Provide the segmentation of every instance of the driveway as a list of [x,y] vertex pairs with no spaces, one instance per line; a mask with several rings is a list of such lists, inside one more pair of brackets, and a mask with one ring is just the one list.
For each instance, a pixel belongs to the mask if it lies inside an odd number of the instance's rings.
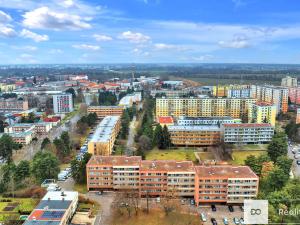
[[[297,158],[296,160],[295,157],[295,153],[294,155],[292,151],[293,149],[296,153],[297,152],[299,148],[300,150],[300,145],[296,143],[291,143],[291,145],[289,145],[288,150],[288,157],[291,159],[293,159],[292,170],[295,177],[300,177],[300,165],[298,165],[296,164]],[[300,160],[300,156],[298,159],[299,160]]]
[[130,122],[128,138],[127,141],[125,154],[129,156],[132,156],[133,155],[133,151],[135,150],[134,142],[134,138],[136,134],[136,116],[134,116],[132,121]]

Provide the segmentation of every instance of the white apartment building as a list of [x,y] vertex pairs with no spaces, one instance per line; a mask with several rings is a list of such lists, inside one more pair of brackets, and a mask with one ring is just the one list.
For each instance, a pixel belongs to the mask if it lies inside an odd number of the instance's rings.
[[221,134],[223,139],[225,143],[238,144],[257,144],[266,143],[270,142],[274,134],[274,127],[270,124],[254,124],[248,123],[250,124],[225,124],[221,125]]
[[177,120],[177,125],[182,126],[187,126],[206,125],[213,125],[228,124],[237,123],[241,123],[241,119],[234,119],[230,117],[188,117],[180,116]]
[[297,87],[297,78],[289,77],[291,76],[287,76],[283,78],[282,78],[281,82],[281,86],[286,87]]
[[54,113],[56,114],[60,114],[69,113],[73,111],[74,110],[73,105],[73,103],[72,94],[60,94],[56,95],[53,95],[53,101]]

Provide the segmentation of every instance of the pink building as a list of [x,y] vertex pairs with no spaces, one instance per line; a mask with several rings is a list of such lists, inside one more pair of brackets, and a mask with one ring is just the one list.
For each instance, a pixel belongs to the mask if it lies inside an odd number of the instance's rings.
[[293,87],[289,88],[289,92],[288,95],[290,99],[291,103],[296,104],[300,104],[300,86],[296,87]]

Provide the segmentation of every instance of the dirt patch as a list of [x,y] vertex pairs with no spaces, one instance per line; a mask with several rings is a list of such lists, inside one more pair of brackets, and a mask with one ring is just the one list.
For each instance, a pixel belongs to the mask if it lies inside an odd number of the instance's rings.
[[12,211],[20,204],[16,202],[17,203],[8,203],[6,207],[4,207],[3,211],[8,212]]

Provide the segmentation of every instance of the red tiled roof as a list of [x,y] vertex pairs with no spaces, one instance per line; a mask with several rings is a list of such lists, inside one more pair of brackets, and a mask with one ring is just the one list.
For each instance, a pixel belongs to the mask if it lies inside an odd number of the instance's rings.
[[164,124],[169,124],[174,122],[172,117],[170,116],[162,116],[158,118],[159,123]]
[[43,119],[45,123],[46,122],[56,122],[60,121],[60,118],[58,117],[53,117],[51,118],[45,118]]
[[245,123],[241,124],[223,124],[224,127],[234,127],[238,128],[239,127],[269,127],[273,126],[271,124],[263,123],[259,124],[253,123]]

